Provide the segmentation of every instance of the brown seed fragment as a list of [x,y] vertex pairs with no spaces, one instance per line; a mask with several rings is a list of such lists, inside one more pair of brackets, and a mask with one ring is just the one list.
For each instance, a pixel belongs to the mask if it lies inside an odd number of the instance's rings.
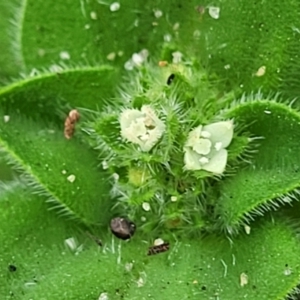
[[129,239],[134,235],[136,228],[135,224],[132,221],[125,218],[118,217],[113,219],[112,218],[110,225],[111,230],[114,235],[119,238],[125,240]]
[[168,62],[166,61],[159,61],[159,64],[158,62],[159,67],[164,67],[168,65]]
[[66,139],[70,139],[73,135],[75,130],[75,125],[78,120],[79,120],[80,116],[79,112],[75,109],[74,109],[70,111],[69,114],[66,119],[64,125],[64,135]]

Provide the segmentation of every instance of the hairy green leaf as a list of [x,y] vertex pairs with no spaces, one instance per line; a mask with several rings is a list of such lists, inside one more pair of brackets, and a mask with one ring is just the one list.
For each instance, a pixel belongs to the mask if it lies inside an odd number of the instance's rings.
[[[102,293],[107,293],[109,299],[190,299],[199,298],[208,299],[218,297],[224,299],[281,299],[289,293],[298,283],[300,272],[299,258],[300,253],[299,242],[294,233],[280,218],[268,218],[260,225],[253,226],[250,235],[242,234],[232,244],[225,238],[212,235],[194,240],[170,241],[170,251],[147,257],[148,244],[136,237],[129,243],[113,239],[105,232],[101,237],[103,244],[102,249],[87,236],[75,233],[73,228],[56,219],[52,213],[48,212],[43,202],[26,192],[23,186],[4,191],[1,185],[0,202],[0,223],[4,225],[0,240],[3,250],[0,254],[0,263],[4,270],[0,275],[0,297],[6,298],[13,294],[15,299],[55,299],[63,297],[67,299],[98,299]],[[75,238],[75,248],[66,247],[64,243],[67,238]],[[247,278],[245,285],[241,287],[241,278],[243,272]],[[13,272],[9,270],[9,265],[14,265],[17,269]],[[23,222],[24,217],[31,222]]]
[[234,117],[236,122],[247,125],[247,130],[255,136],[261,136],[260,145],[249,166],[238,170],[235,176],[226,178],[220,182],[220,196],[217,203],[216,212],[220,219],[222,226],[231,232],[241,223],[247,223],[257,215],[262,215],[267,211],[273,208],[277,209],[282,204],[288,203],[297,198],[292,192],[300,186],[300,172],[299,168],[300,162],[299,150],[300,130],[300,116],[298,112],[283,104],[270,101],[253,101],[239,105],[232,109],[226,114],[230,117]]
[[25,16],[22,37],[23,52],[28,70],[41,66],[48,67],[55,62],[92,64],[105,62],[109,60],[113,61],[120,66],[130,59],[133,53],[138,52],[145,48],[152,53],[159,51],[164,40],[174,42],[179,41],[182,46],[192,39],[196,42],[192,34],[200,24],[199,14],[195,9],[193,3],[186,2],[183,6],[180,0],[162,3],[158,1],[146,3],[127,0],[119,2],[120,8],[114,12],[111,6],[112,2],[106,1],[87,1],[83,0],[75,2],[71,0],[58,2],[54,5],[50,1],[34,0],[28,0],[25,10]]
[[57,209],[60,214],[74,218],[83,223],[88,224],[97,224],[106,225],[108,221],[110,205],[109,192],[109,182],[106,173],[98,170],[95,164],[97,158],[96,154],[74,138],[70,140],[65,139],[63,135],[63,128],[59,128],[49,123],[42,124],[23,117],[17,114],[11,114],[9,122],[4,123],[2,115],[0,121],[0,147],[2,154],[7,158],[8,162],[14,165],[26,174],[27,179],[35,192],[46,196],[51,205],[52,209]]
[[8,115],[12,112],[18,111],[27,114],[48,117],[56,114],[63,104],[67,103],[73,107],[82,106],[86,108],[94,108],[101,107],[101,103],[105,98],[110,97],[114,94],[116,85],[115,78],[116,74],[113,68],[108,66],[104,66],[95,68],[62,69],[54,73],[38,73],[30,77],[7,86],[0,89],[0,102],[3,109],[4,113]]
[[22,57],[21,52],[21,44],[20,39],[21,39],[19,27],[20,22],[22,22],[22,9],[23,11],[22,2],[24,1],[13,0],[9,1],[1,0],[0,3],[0,41],[1,39],[0,48],[0,85],[8,81],[11,77],[16,76],[22,71],[24,66]]
[[[211,71],[215,71],[221,78],[226,79],[231,88],[240,87],[243,92],[251,92],[256,89],[261,88],[267,93],[272,92],[284,91],[289,97],[295,95],[295,89],[291,95],[287,86],[294,81],[296,73],[291,76],[290,69],[294,70],[298,60],[299,38],[300,19],[298,15],[299,7],[299,2],[296,0],[285,1],[284,10],[282,1],[276,0],[259,2],[255,1],[229,0],[225,2],[220,1],[214,2],[214,5],[220,8],[219,20],[212,19],[209,14],[205,14],[201,27],[203,33],[202,38],[203,44],[202,48],[205,53],[202,58],[207,60]],[[290,74],[287,81],[286,75]],[[262,67],[265,67],[265,71],[263,72]],[[208,5],[211,2],[205,1]],[[297,84],[292,84],[295,88]]]

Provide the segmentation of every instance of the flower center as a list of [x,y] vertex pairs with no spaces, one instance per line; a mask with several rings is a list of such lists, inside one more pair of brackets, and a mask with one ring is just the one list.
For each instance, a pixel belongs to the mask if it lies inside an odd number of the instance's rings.
[[210,152],[212,144],[210,140],[206,139],[199,138],[193,147],[193,150],[199,154],[206,155]]

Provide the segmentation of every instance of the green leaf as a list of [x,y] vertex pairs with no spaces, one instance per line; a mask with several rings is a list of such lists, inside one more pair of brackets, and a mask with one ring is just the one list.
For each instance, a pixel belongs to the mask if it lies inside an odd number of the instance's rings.
[[24,67],[23,60],[21,53],[20,35],[21,33],[18,26],[22,19],[20,13],[23,9],[21,1],[15,0],[8,1],[4,0],[0,0],[0,41],[1,39],[0,48],[0,84],[7,82],[11,78],[18,75],[22,71]]
[[110,187],[107,174],[98,170],[95,165],[97,158],[96,154],[74,138],[70,140],[65,139],[63,135],[63,128],[59,128],[49,123],[40,123],[23,117],[17,114],[11,114],[9,122],[4,123],[2,115],[0,118],[0,147],[7,160],[26,174],[26,177],[36,193],[44,195],[51,204],[52,209],[57,209],[61,215],[70,217],[88,225],[93,224],[106,225],[110,216],[109,210],[112,203],[108,195]]
[[[201,58],[206,59],[211,71],[215,72],[222,78],[227,80],[230,88],[235,88],[239,86],[243,92],[251,92],[259,88],[268,93],[272,90],[273,92],[284,91],[288,97],[295,96],[295,89],[290,93],[287,85],[294,82],[297,72],[290,73],[298,65],[299,33],[300,23],[298,14],[299,8],[299,2],[293,0],[286,2],[285,9],[282,9],[282,1],[277,0],[260,2],[252,1],[231,0],[224,2],[220,1],[214,2],[214,6],[220,7],[220,15],[218,20],[211,18],[208,13],[204,15],[203,21],[201,27],[201,32],[206,32],[202,36],[203,43],[202,48],[205,53]],[[265,74],[261,76],[257,76],[257,72],[262,66],[266,67]],[[296,89],[296,82],[292,85]],[[209,4],[211,2],[204,1]]]
[[[195,11],[193,2],[183,4],[179,0],[163,3],[155,1],[147,3],[127,0],[120,2],[120,9],[114,12],[110,10],[111,1],[75,1],[69,0],[54,4],[48,1],[38,0],[28,0],[26,5],[24,21],[22,31],[22,40],[23,54],[28,70],[42,66],[48,67],[54,63],[61,62],[75,64],[81,63],[86,64],[97,64],[106,62],[109,54],[115,56],[114,61],[119,67],[132,57],[133,52],[138,52],[145,48],[153,54],[158,52],[165,39],[174,41],[184,47],[193,37],[193,32],[200,26],[199,14]],[[154,12],[158,10],[162,11],[162,17],[156,18]],[[70,59],[62,59],[64,51],[69,54]]]
[[14,83],[0,89],[0,101],[5,113],[9,115],[11,111],[18,111],[27,114],[41,116],[39,115],[47,116],[55,114],[61,106],[63,104],[67,103],[73,107],[84,106],[82,107],[95,109],[102,106],[103,99],[111,97],[114,93],[116,84],[115,79],[117,74],[112,67],[105,66],[95,68],[67,69],[54,73],[42,73]]
[[[266,219],[262,224],[253,226],[250,235],[241,234],[232,245],[226,238],[213,235],[192,240],[170,241],[170,251],[147,257],[148,245],[137,236],[128,243],[113,239],[104,232],[100,237],[105,245],[101,248],[86,236],[76,233],[74,227],[63,223],[47,210],[44,203],[24,190],[23,185],[10,190],[1,186],[0,207],[0,221],[2,233],[0,239],[3,251],[0,252],[0,262],[4,270],[0,274],[0,297],[6,298],[13,293],[15,299],[57,299],[63,296],[67,299],[98,299],[100,294],[106,292],[110,299],[200,299],[208,299],[218,297],[222,299],[242,299],[246,297],[251,300],[264,299],[282,299],[298,284],[300,274],[299,269],[300,244],[293,231],[279,217]],[[78,247],[72,251],[64,246],[65,240],[74,236]],[[242,287],[239,282],[242,272],[248,276],[248,283]],[[17,267],[16,272],[9,272],[8,267],[10,263]],[[24,218],[31,221],[24,223]]]
[[298,199],[292,192],[300,187],[300,172],[299,168],[300,162],[299,150],[300,132],[300,116],[298,112],[285,105],[271,101],[254,101],[239,105],[232,109],[227,114],[228,117],[234,117],[236,123],[240,123],[247,126],[247,130],[255,136],[264,138],[259,141],[258,153],[254,155],[251,164],[246,168],[239,169],[234,177],[227,177],[219,183],[220,193],[216,209],[216,214],[220,217],[221,226],[229,232],[235,231],[240,224],[247,223],[258,215],[262,215],[267,211],[273,208],[277,209],[282,204],[286,204]]

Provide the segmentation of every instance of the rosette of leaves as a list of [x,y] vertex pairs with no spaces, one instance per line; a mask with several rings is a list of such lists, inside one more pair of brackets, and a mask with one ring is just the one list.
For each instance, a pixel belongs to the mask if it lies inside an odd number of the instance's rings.
[[[55,2],[35,0],[9,2],[0,0],[0,83],[0,212],[0,298],[7,299],[213,299],[273,299],[296,298],[299,275],[299,169],[299,145],[298,76],[299,22],[297,1],[288,1],[284,6],[278,1],[250,2],[229,0],[214,4],[176,1],[165,3],[123,1],[118,4],[104,1],[73,1]],[[233,121],[233,136],[229,143],[222,139],[227,155],[225,171],[185,168],[185,147],[195,148],[186,141],[195,128],[210,133],[209,125]],[[144,107],[150,107],[163,125],[154,144],[142,149],[122,136],[120,117],[127,109],[142,112]],[[108,228],[110,219],[121,214],[130,217],[138,225],[136,233],[128,243],[115,239]],[[63,124],[70,110],[76,108],[81,116],[71,141],[63,137]],[[148,257],[146,252],[158,236],[171,244],[169,251]],[[199,140],[196,148],[203,164],[214,157],[210,142]],[[153,125],[149,122],[145,131],[140,120],[137,127],[145,142]],[[144,64],[140,52],[149,52],[150,63]],[[158,61],[167,61],[168,67],[158,67]],[[205,132],[202,138],[212,140]]]
[[[149,65],[141,67],[134,78],[125,84],[120,97],[114,104],[113,108],[109,105],[99,115],[94,115],[95,121],[84,129],[95,142],[89,142],[100,151],[100,157],[103,168],[109,170],[114,182],[111,193],[115,200],[114,209],[122,214],[128,215],[138,223],[139,227],[147,232],[163,232],[167,229],[199,234],[205,227],[208,231],[216,222],[213,212],[218,194],[216,183],[226,177],[231,176],[239,169],[249,163],[258,146],[255,142],[258,138],[246,131],[247,123],[240,125],[227,117],[222,110],[234,100],[231,94],[221,95],[213,88],[202,70],[196,65],[188,62],[185,64],[176,64],[163,68],[154,68]],[[171,75],[172,83],[168,82]]]

